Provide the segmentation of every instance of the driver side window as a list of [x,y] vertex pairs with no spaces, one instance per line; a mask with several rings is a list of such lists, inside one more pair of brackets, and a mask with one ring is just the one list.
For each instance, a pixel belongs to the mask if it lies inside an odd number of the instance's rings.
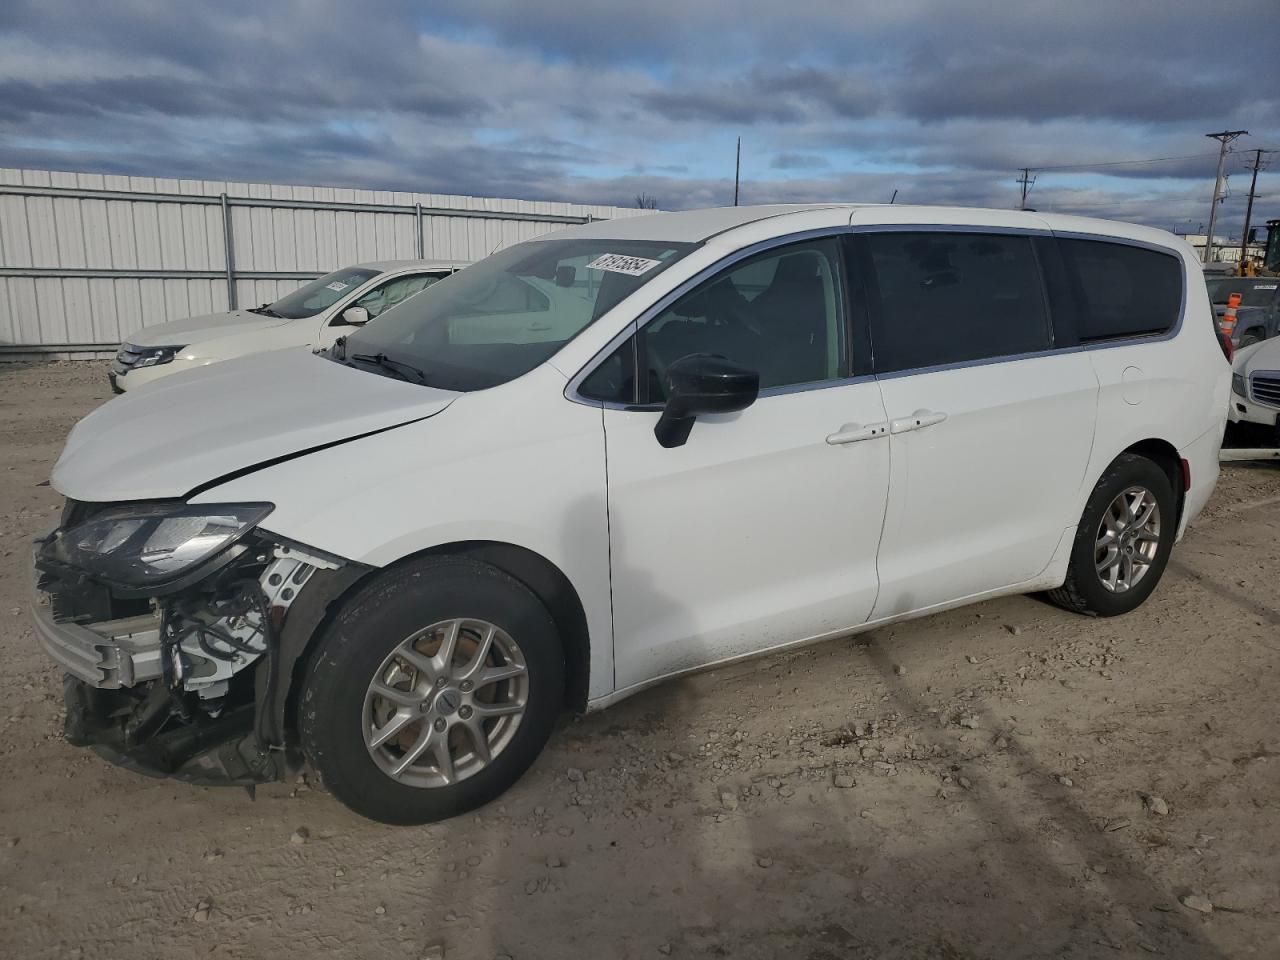
[[[675,361],[691,354],[717,354],[759,372],[761,390],[841,378],[848,375],[840,270],[840,249],[837,239],[825,238],[774,249],[727,268],[689,293],[652,320],[585,379],[579,391],[584,397],[622,403],[659,404],[665,400],[665,370]],[[643,370],[637,392],[633,369]]]

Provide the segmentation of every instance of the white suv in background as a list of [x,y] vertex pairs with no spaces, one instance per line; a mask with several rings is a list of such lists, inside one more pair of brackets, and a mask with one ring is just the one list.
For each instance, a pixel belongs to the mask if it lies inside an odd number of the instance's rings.
[[1235,353],[1233,364],[1232,393],[1228,418],[1234,423],[1248,423],[1275,428],[1280,417],[1280,336],[1245,346]]
[[440,283],[320,355],[301,349],[226,362],[106,403],[73,429],[52,480],[68,502],[59,527],[37,544],[36,636],[68,673],[67,738],[134,767],[196,780],[247,783],[283,776],[287,747],[297,745],[335,796],[364,815],[391,823],[422,823],[471,810],[504,792],[537,757],[563,709],[598,710],[670,676],[1007,594],[1041,591],[1068,610],[1105,616],[1127,613],[1154,591],[1175,544],[1213,491],[1231,381],[1194,249],[1168,233],[1139,226],[1025,212],[923,207],[826,205],[714,209],[591,223],[510,247]]
[[309,282],[271,304],[161,323],[138,330],[122,345],[108,374],[114,391],[119,393],[177,372],[252,353],[294,346],[329,346],[342,335],[465,266],[466,262],[404,260],[367,263],[340,269]]

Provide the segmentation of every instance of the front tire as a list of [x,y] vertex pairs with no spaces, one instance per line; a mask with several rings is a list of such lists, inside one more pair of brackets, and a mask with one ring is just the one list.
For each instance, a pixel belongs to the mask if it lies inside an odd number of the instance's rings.
[[345,605],[317,642],[300,695],[298,724],[304,754],[330,791],[356,813],[389,824],[423,824],[461,814],[489,802],[515,783],[544,748],[563,703],[564,661],[557,630],[543,603],[528,588],[491,565],[463,558],[428,557],[380,574]]
[[1048,592],[1050,601],[1073,612],[1109,617],[1128,613],[1143,603],[1156,587],[1167,565],[1176,532],[1176,497],[1168,476],[1155,462],[1135,454],[1122,454],[1108,467],[1090,495],[1075,536],[1066,580],[1062,587]]

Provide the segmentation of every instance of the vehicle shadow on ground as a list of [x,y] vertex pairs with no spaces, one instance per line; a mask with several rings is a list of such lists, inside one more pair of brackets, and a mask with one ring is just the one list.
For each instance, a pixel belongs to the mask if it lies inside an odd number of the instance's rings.
[[[756,768],[688,775],[687,760],[667,763],[673,743],[688,752],[686,730],[705,737],[711,713],[723,720],[724,703],[709,711],[705,692],[714,687],[733,697],[735,678],[680,680],[641,694],[605,714],[566,724],[533,775],[499,811],[535,802],[545,813],[547,843],[522,844],[520,853],[495,841],[486,867],[510,879],[496,889],[481,881],[450,894],[487,907],[472,919],[493,953],[462,951],[461,956],[703,956],[966,960],[970,958],[1083,958],[1148,955],[1205,960],[1224,956],[1173,899],[1184,891],[1164,889],[1014,736],[1002,751],[1003,773],[957,756],[954,730],[940,726],[872,634],[825,644],[836,661],[858,646],[887,689],[882,709],[908,719],[923,765],[900,761],[890,776],[857,759],[810,764],[787,753]],[[983,731],[998,731],[1003,722],[996,712],[971,705]],[[854,787],[834,788],[832,770],[853,771]],[[920,791],[938,799],[927,815],[919,812]],[[530,935],[553,917],[554,938]]]
[[1181,561],[1171,559],[1168,564],[1168,569],[1193,581],[1200,587],[1245,610],[1273,626],[1280,626],[1280,612],[1258,601],[1244,592],[1225,585],[1220,579],[1203,573]]

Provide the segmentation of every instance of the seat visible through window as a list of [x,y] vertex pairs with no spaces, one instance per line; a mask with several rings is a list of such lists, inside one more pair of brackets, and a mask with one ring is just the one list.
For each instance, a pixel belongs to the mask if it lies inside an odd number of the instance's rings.
[[840,377],[843,352],[843,320],[838,265],[839,249],[835,241],[823,239],[771,251],[728,269],[686,296],[646,326],[642,334],[642,361],[647,364],[648,400],[655,403],[664,399],[664,372],[670,364],[683,357],[699,353],[720,355],[759,372],[761,389],[815,382]]

